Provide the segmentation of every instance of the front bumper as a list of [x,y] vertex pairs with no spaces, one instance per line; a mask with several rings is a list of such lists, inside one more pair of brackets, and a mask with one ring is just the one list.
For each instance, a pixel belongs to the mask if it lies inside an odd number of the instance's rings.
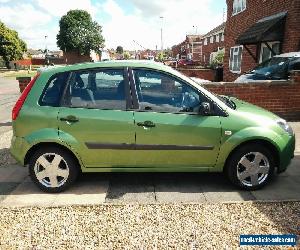
[[280,164],[278,167],[277,172],[280,173],[284,172],[287,168],[291,162],[291,161],[294,157],[295,145],[295,135],[293,136],[291,136],[286,145],[283,149],[280,154]]

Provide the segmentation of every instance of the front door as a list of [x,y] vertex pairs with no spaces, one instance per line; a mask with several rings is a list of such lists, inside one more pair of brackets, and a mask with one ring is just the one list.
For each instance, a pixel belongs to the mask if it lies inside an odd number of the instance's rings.
[[219,152],[221,132],[220,120],[219,116],[210,115],[210,116],[199,115],[199,109],[202,102],[208,102],[207,97],[203,96],[198,90],[179,79],[161,72],[144,69],[134,69],[132,79],[135,83],[139,108],[134,114],[135,119],[136,141],[137,154],[136,159],[136,165],[146,167],[159,167],[163,169],[184,167],[184,169],[205,168],[210,168],[214,166]]
[[58,117],[59,127],[59,133],[61,140],[70,145],[80,156],[85,167],[120,167],[130,165],[132,157],[129,157],[133,150],[125,150],[135,143],[135,134],[134,127],[133,112],[128,110],[130,107],[128,78],[126,76],[128,72],[123,69],[93,69],[73,72],[70,81],[64,97],[64,105],[60,109]]

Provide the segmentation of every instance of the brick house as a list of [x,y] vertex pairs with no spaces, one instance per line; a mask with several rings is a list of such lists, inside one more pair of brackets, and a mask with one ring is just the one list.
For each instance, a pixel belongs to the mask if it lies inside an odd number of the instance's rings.
[[202,65],[206,65],[210,64],[216,55],[220,50],[224,50],[224,36],[225,22],[210,31],[202,37],[202,56],[200,57],[200,61]]
[[202,54],[202,36],[200,35],[187,35],[186,38],[186,53],[187,59],[189,59],[195,61],[200,61]]
[[227,0],[227,20],[225,30],[225,41],[224,78],[225,81],[233,81],[241,74],[251,69],[261,62],[273,56],[273,55],[300,50],[300,0]]
[[178,45],[174,45],[172,48],[172,54],[174,58],[180,59],[184,59],[196,61],[200,61],[201,60],[202,52],[202,35],[186,35],[186,39]]
[[138,54],[139,55],[139,59],[143,60],[147,59],[146,60],[150,58],[148,57],[156,57],[157,52],[153,50],[147,49],[145,50],[139,51]]
[[181,42],[180,44],[174,45],[173,45],[171,49],[172,53],[172,57],[175,58],[179,59],[178,58],[180,57],[181,47]]

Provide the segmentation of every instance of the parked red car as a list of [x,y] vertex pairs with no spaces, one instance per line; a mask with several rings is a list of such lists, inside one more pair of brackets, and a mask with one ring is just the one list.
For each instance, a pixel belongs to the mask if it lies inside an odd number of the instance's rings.
[[193,65],[194,63],[194,61],[192,60],[180,59],[177,61],[177,65],[180,66]]

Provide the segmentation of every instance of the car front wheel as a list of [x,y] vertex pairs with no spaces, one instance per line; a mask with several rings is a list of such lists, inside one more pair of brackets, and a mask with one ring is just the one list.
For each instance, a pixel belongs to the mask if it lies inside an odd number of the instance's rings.
[[29,164],[29,173],[33,182],[42,190],[46,192],[53,193],[62,192],[67,188],[76,180],[78,173],[78,163],[70,153],[58,147],[51,147],[42,148],[36,151],[31,158]]
[[232,183],[244,189],[249,190],[255,190],[260,188],[267,184],[273,175],[275,164],[274,156],[272,154],[267,148],[261,145],[254,144],[250,144],[241,147],[233,153],[229,160],[225,169],[228,177]]

